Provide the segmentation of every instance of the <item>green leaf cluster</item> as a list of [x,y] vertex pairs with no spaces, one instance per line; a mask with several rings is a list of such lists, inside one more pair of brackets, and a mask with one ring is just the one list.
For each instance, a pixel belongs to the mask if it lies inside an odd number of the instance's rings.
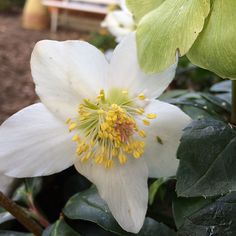
[[182,56],[186,54],[192,63],[209,70],[224,78],[236,79],[236,13],[236,0],[167,0],[163,1],[153,0],[141,1],[127,0],[127,4],[137,21],[137,35],[138,55],[140,64],[143,70],[148,73],[154,73],[163,71],[176,61],[176,53]]

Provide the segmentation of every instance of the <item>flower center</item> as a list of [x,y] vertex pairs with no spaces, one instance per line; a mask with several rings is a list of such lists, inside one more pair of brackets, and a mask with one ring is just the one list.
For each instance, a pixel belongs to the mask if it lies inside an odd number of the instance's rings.
[[[77,148],[76,152],[82,163],[91,159],[98,164],[103,164],[106,168],[110,168],[116,163],[125,164],[129,158],[139,158],[144,154],[145,143],[143,140],[146,136],[145,131],[140,129],[137,125],[136,120],[139,116],[143,117],[144,111],[142,107],[137,105],[136,99],[145,100],[144,94],[139,94],[138,97],[133,99],[129,97],[128,92],[116,89],[114,89],[108,92],[107,97],[105,95],[104,90],[101,90],[99,96],[93,101],[86,99],[79,105],[78,112],[78,117],[75,119],[68,118],[67,122],[70,132],[77,132],[73,137],[73,141],[77,142]],[[147,119],[143,119],[143,125],[149,125],[150,123],[149,119],[157,118],[155,114],[151,113],[146,115]]]

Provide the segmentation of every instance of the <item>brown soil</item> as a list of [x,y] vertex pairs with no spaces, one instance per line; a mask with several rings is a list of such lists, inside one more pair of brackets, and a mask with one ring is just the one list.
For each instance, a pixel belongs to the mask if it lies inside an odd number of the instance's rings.
[[33,48],[36,42],[43,39],[50,39],[63,40],[84,38],[85,35],[75,31],[60,29],[57,34],[52,34],[48,31],[40,31],[26,30],[21,28],[21,19],[19,14],[12,14],[10,15],[0,14],[0,123],[4,121],[8,117],[22,108],[34,103],[38,99],[34,91],[34,85],[32,81],[30,70],[30,56]]

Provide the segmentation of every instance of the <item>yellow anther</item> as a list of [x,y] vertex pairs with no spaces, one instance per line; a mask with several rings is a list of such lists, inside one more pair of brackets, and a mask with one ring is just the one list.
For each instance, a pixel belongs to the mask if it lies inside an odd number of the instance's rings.
[[68,124],[72,121],[71,120],[69,117],[66,121],[66,124]]
[[79,135],[75,135],[72,137],[72,141],[76,142],[75,141],[77,142],[81,140],[80,139]]
[[101,130],[104,131],[109,127],[108,123],[105,122],[101,124]]
[[114,162],[112,162],[114,161],[110,159],[106,161],[105,164],[106,169],[107,168],[111,168],[112,167]]
[[138,97],[140,100],[144,100],[145,99],[145,95],[142,93],[141,92],[138,96]]
[[103,160],[103,156],[102,155],[98,155],[97,157],[96,155],[95,162],[98,164],[102,164]]
[[142,108],[138,108],[140,109],[136,109],[136,113],[140,115],[142,115],[144,113],[144,109]]
[[118,157],[119,159],[120,164],[122,164],[122,165],[126,163],[127,162],[127,158],[126,155],[125,155],[121,153],[120,153]]
[[77,128],[77,124],[73,122],[73,124],[72,122],[69,126],[69,130],[70,132]]
[[137,159],[141,157],[141,153],[138,151],[134,151],[133,153],[133,157]]
[[142,149],[143,148],[145,147],[145,143],[141,141],[140,143],[139,141],[139,145]]
[[92,153],[90,152],[86,154],[81,158],[81,162],[83,162],[87,161],[90,157]]
[[112,155],[113,157],[118,155],[118,150],[113,148],[112,151]]
[[104,103],[105,101],[105,93],[103,89],[102,90],[101,88],[99,97]]
[[149,119],[153,119],[157,118],[157,115],[154,113],[150,113],[145,116]]
[[[91,161],[98,164],[102,164],[105,168],[110,168],[115,164],[123,165],[128,161],[128,157],[139,158],[143,155],[145,143],[140,139],[146,137],[146,134],[144,130],[140,130],[133,116],[133,113],[140,114],[144,119],[143,121],[145,125],[151,124],[149,119],[153,119],[157,116],[151,113],[144,116],[144,109],[138,106],[135,101],[128,97],[128,91],[124,90],[121,90],[111,95],[109,92],[106,98],[104,90],[101,90],[97,99],[95,98],[92,100],[84,99],[82,104],[79,105],[78,110],[78,116],[75,120],[67,119],[69,131],[71,131],[75,129],[79,131],[71,139],[77,143],[76,152],[81,162]],[[138,94],[141,100],[145,99],[144,94]],[[82,133],[82,137],[78,135]]]
[[149,126],[150,125],[150,121],[149,121],[145,119],[143,119],[143,124],[147,126]]
[[139,130],[138,133],[141,137],[145,138],[146,136],[146,134],[144,130]]

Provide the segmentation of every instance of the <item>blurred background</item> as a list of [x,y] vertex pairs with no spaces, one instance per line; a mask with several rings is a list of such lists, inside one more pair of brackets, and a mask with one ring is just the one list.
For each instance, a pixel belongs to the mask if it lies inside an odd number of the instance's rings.
[[[90,41],[102,50],[106,50],[115,46],[115,39],[104,29],[100,25],[106,14],[114,5],[108,2],[114,3],[117,1],[99,1],[95,0],[81,1],[52,1],[30,0],[0,0],[0,124],[8,117],[20,109],[33,103],[38,99],[34,91],[34,86],[31,78],[30,67],[30,56],[33,48],[36,42],[43,39],[63,40],[76,39],[80,39]],[[57,29],[51,29],[51,22],[52,18],[54,24],[57,23]],[[52,3],[52,6],[45,5],[45,3]],[[55,20],[55,10],[57,15]]]

